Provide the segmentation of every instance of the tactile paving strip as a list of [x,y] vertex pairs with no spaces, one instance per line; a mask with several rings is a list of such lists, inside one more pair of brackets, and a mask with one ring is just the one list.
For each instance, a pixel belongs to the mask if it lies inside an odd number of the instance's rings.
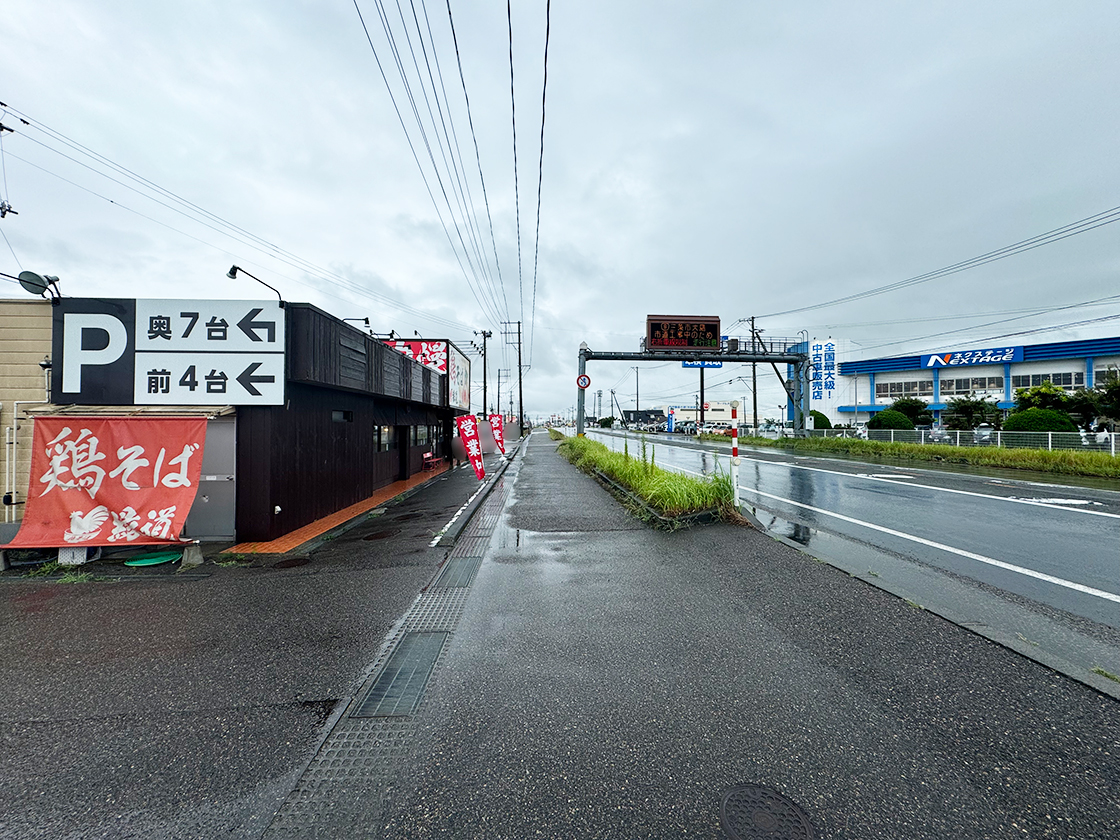
[[[374,836],[388,804],[400,783],[407,762],[417,747],[415,714],[422,713],[422,693],[418,695],[410,716],[380,717],[342,716],[275,815],[264,835],[263,840],[296,840],[364,836]],[[508,494],[507,479],[502,477],[476,513],[448,557],[471,562],[470,581],[461,587],[438,583],[418,596],[409,610],[387,635],[359,697],[383,675],[397,650],[411,636],[427,634],[443,638],[427,679],[438,672],[448,647],[447,643],[461,618],[472,581],[499,520]]]

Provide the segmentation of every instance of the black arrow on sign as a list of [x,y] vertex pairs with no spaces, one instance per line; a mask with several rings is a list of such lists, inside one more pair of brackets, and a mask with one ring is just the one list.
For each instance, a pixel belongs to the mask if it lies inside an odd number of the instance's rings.
[[275,383],[275,377],[271,375],[265,376],[254,376],[255,371],[261,366],[262,362],[254,362],[241,373],[236,379],[252,396],[260,396],[261,392],[255,387],[255,383]]
[[267,342],[274,342],[276,325],[274,321],[258,321],[254,320],[263,310],[260,308],[253,308],[236,324],[252,341],[257,342],[262,341],[255,331],[256,329],[265,328],[267,332]]

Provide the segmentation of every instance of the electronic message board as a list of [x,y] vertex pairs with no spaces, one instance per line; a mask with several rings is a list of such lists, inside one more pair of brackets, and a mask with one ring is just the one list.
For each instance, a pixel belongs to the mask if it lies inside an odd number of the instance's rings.
[[646,344],[646,351],[701,352],[718,352],[721,346],[720,321],[719,316],[671,316],[647,315]]

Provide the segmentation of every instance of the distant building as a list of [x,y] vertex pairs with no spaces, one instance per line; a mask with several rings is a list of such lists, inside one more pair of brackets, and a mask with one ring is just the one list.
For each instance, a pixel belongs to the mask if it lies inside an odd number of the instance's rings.
[[[1016,389],[1051,383],[1068,391],[1093,387],[1113,371],[1120,370],[1120,337],[1029,345],[982,345],[958,349],[951,346],[930,354],[851,361],[844,360],[851,350],[840,342],[814,340],[810,344],[810,355],[815,358],[819,351],[822,379],[813,379],[811,393],[811,408],[823,412],[833,424],[865,421],[901,397],[914,397],[927,402],[936,419],[947,409],[949,400],[968,396],[993,398],[1000,409],[1013,409]],[[834,365],[833,387],[826,389],[828,364]]]

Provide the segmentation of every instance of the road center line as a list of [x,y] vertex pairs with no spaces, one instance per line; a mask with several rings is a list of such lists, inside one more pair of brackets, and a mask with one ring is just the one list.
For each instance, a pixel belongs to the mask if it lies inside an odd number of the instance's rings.
[[1100,598],[1120,603],[1120,595],[1090,587],[1033,570],[960,549],[882,526],[764,492],[750,487],[741,487],[742,490],[854,524],[920,544],[948,552],[995,567],[1020,574]]

